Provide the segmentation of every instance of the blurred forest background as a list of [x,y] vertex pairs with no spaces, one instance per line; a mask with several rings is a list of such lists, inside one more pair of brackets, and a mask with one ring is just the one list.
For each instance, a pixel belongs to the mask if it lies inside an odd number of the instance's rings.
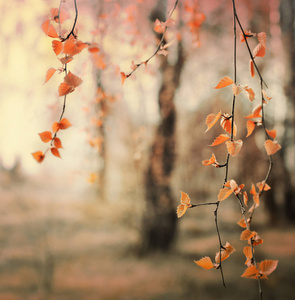
[[[41,166],[32,157],[31,152],[47,149],[37,134],[51,129],[51,124],[59,118],[62,106],[57,90],[63,76],[57,74],[44,86],[45,74],[50,67],[61,67],[51,48],[51,39],[42,32],[41,25],[53,7],[59,7],[59,1],[0,0],[1,25],[0,30],[1,57],[0,146],[0,299],[126,299],[159,300],[170,299],[258,299],[257,281],[239,277],[244,271],[243,242],[239,241],[241,229],[236,223],[241,218],[239,205],[231,198],[222,203],[219,212],[220,231],[223,242],[229,241],[237,250],[223,266],[227,289],[223,288],[219,272],[202,270],[192,262],[206,255],[213,257],[219,249],[212,206],[189,210],[179,221],[175,216],[181,190],[189,194],[193,203],[214,202],[223,182],[223,170],[202,166],[201,161],[211,156],[212,148],[208,147],[220,132],[215,127],[205,134],[205,118],[210,113],[229,112],[232,100],[228,90],[217,91],[213,88],[223,76],[233,77],[233,33],[232,0],[202,0],[180,1],[174,16],[178,25],[168,30],[167,41],[180,36],[168,49],[168,56],[158,55],[128,78],[122,88],[120,72],[131,72],[130,64],[144,61],[156,50],[158,37],[153,30],[155,18],[164,21],[174,1],[78,0],[78,37],[83,41],[98,43],[100,50],[95,56],[83,51],[69,65],[69,69],[83,80],[83,84],[68,98],[65,116],[74,125],[60,135],[63,142],[62,159],[47,155]],[[267,55],[256,61],[268,86],[267,94],[273,98],[266,108],[267,127],[278,129],[277,140],[283,147],[274,157],[274,166],[269,181],[272,189],[263,195],[260,208],[255,212],[252,229],[258,232],[265,242],[255,250],[258,260],[279,259],[278,269],[262,284],[265,299],[294,299],[295,251],[295,199],[294,188],[295,174],[294,139],[295,33],[295,2],[291,0],[236,0],[237,11],[244,29],[267,34]],[[246,117],[258,102],[251,103],[242,95],[238,95],[237,112],[238,135],[245,143],[239,155],[231,160],[229,177],[248,186],[264,178],[268,163],[262,146],[263,134],[259,128],[246,140]],[[245,46],[238,41],[238,83],[250,85],[259,96],[259,80],[249,75],[249,55]],[[221,161],[227,155],[223,146],[217,146],[214,152]],[[73,2],[66,0],[65,6],[73,17]],[[252,50],[257,41],[249,40]],[[192,26],[193,19],[202,26]],[[73,18],[64,25],[71,27]],[[184,8],[197,7],[196,12]]]

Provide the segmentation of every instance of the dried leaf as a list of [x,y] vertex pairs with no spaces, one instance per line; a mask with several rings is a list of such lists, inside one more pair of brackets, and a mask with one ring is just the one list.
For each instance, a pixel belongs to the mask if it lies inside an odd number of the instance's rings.
[[59,37],[55,29],[51,23],[50,20],[46,20],[42,25],[41,27],[44,33],[48,36],[52,38],[57,38]]
[[261,44],[260,43],[254,48],[253,52],[253,56],[254,58],[257,57],[264,57],[265,55],[265,47]]
[[253,132],[255,128],[255,124],[256,126],[255,122],[251,121],[253,120],[248,120],[247,123],[247,133],[246,137],[250,136]]
[[44,131],[46,132],[39,133],[39,135],[41,139],[44,143],[46,143],[52,140],[52,133],[49,131]]
[[239,153],[242,147],[243,143],[243,141],[242,140],[239,140],[235,141],[227,141],[226,143],[227,149],[229,154],[234,157],[235,156]]
[[266,48],[266,33],[264,32],[259,33],[257,34],[257,38],[260,44],[265,48]]
[[254,78],[255,74],[254,63],[252,59],[250,59],[249,66],[251,77]]
[[230,77],[226,76],[222,78],[219,82],[216,87],[213,88],[218,89],[231,85],[233,83],[234,83],[232,79]]
[[32,153],[33,158],[39,163],[40,163],[44,160],[45,156],[42,151],[39,151]]
[[269,275],[277,268],[278,260],[265,260],[257,264],[257,266],[260,271],[260,273],[265,275]]
[[277,134],[277,130],[276,129],[270,130],[268,130],[266,129],[267,134],[272,138],[275,139]]
[[221,134],[216,138],[215,138],[214,142],[209,146],[215,146],[220,144],[230,139],[231,138],[227,135],[225,134]]
[[61,157],[57,148],[54,147],[50,149],[52,154],[57,157],[61,158]]
[[47,83],[52,76],[53,76],[56,71],[56,69],[55,68],[52,68],[48,69],[48,70],[46,74],[45,82],[43,83]]
[[219,114],[210,114],[206,117],[206,121],[207,129],[205,132],[206,132],[213,127],[216,122],[218,121],[221,115],[221,112],[217,113]]
[[207,270],[210,269],[214,268],[214,266],[210,258],[211,257],[206,256],[201,259],[197,261],[194,261],[196,264],[203,268]]
[[265,141],[264,146],[268,155],[272,155],[276,153],[277,151],[281,149],[280,143],[279,145],[276,141],[273,141],[269,139]]
[[248,229],[246,229],[241,233],[240,238],[240,240],[248,240],[252,238],[256,235],[256,233],[254,230],[253,232]]
[[58,40],[56,40],[52,41],[53,52],[54,51],[56,55],[58,55],[62,52],[63,48],[63,44],[62,42]]
[[233,190],[227,187],[223,187],[225,188],[220,189],[218,196],[218,200],[221,201],[222,201],[229,197],[233,192]]

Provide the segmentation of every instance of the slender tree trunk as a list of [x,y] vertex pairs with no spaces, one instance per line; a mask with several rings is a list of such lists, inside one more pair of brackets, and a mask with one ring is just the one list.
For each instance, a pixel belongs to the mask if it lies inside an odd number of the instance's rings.
[[170,186],[172,173],[174,167],[176,138],[175,134],[176,120],[176,111],[174,101],[175,92],[179,85],[181,71],[184,61],[183,49],[181,42],[178,45],[178,60],[175,65],[170,65],[166,57],[161,56],[162,85],[160,89],[158,99],[160,114],[160,123],[157,128],[151,149],[148,168],[145,179],[146,199],[146,214],[143,219],[142,252],[147,253],[155,251],[167,251],[171,246],[175,238],[176,232],[176,209]]

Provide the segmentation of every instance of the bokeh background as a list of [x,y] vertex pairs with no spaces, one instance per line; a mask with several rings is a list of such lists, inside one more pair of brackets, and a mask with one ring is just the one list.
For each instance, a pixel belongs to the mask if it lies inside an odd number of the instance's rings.
[[[45,74],[50,67],[62,67],[51,48],[52,39],[43,33],[40,26],[50,14],[50,9],[59,6],[59,1],[0,0],[0,28],[1,62],[0,85],[1,96],[0,110],[0,299],[154,299],[258,299],[257,281],[239,277],[245,270],[243,250],[245,243],[239,240],[241,229],[236,223],[241,217],[239,204],[232,197],[222,203],[218,215],[219,227],[223,242],[229,241],[237,250],[223,266],[227,289],[223,288],[219,271],[205,271],[193,263],[207,254],[213,258],[219,247],[214,222],[214,207],[206,206],[190,210],[179,220],[175,213],[182,191],[187,192],[194,203],[214,202],[223,182],[224,171],[202,165],[201,161],[211,156],[212,149],[208,146],[221,132],[217,125],[206,134],[205,118],[209,113],[230,112],[231,100],[230,87],[219,91],[212,89],[224,75],[233,76],[233,33],[232,0],[180,1],[173,15],[178,24],[167,31],[167,42],[175,40],[168,49],[168,56],[156,55],[146,66],[141,66],[122,86],[120,72],[130,73],[132,64],[146,60],[156,49],[159,36],[153,31],[155,18],[163,20],[175,1],[104,1],[78,0],[78,38],[85,42],[96,42],[101,50],[93,55],[84,49],[68,66],[69,70],[83,80],[83,84],[68,96],[65,115],[74,126],[59,134],[63,144],[60,159],[48,154],[40,165],[34,160],[31,153],[46,150],[47,145],[41,142],[38,133],[51,129],[51,124],[59,119],[63,103],[57,92],[64,75],[56,73],[45,85]],[[262,196],[261,205],[254,215],[252,227],[265,241],[256,251],[257,259],[279,259],[278,269],[262,285],[265,299],[294,299],[295,252],[294,203],[294,122],[295,46],[294,26],[295,6],[293,0],[236,0],[237,12],[244,27],[256,33],[264,31],[267,35],[266,57],[256,59],[268,88],[267,94],[273,98],[266,107],[266,121],[269,129],[276,128],[278,141],[284,148],[273,156],[274,167],[268,183],[273,188]],[[239,95],[236,109],[239,138],[244,140],[244,148],[230,163],[230,177],[245,183],[249,192],[251,182],[262,181],[269,166],[263,148],[263,134],[259,127],[246,139],[245,118],[259,102],[250,103],[244,95]],[[249,85],[259,96],[259,80],[249,75],[249,53],[238,37],[238,83]],[[62,26],[66,29],[71,28],[74,16],[74,2],[66,0],[63,7],[71,16]],[[227,156],[223,146],[217,146],[214,152],[221,162]],[[258,41],[253,39],[249,41],[252,50]],[[163,166],[158,161],[164,158]]]

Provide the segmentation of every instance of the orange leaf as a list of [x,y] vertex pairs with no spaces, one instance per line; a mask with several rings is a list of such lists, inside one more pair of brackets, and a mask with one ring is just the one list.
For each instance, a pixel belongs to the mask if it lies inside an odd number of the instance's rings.
[[254,91],[250,88],[247,87],[249,86],[245,86],[244,89],[246,92],[249,100],[252,102],[255,100],[255,95]]
[[236,223],[243,228],[247,228],[247,226],[244,218],[241,219]]
[[74,88],[73,88],[66,83],[64,82],[62,83],[61,83],[58,90],[59,96],[64,96],[74,91]]
[[66,56],[59,59],[63,65],[68,63],[72,61],[73,59],[73,57],[68,55],[66,55]]
[[[244,30],[245,36],[246,34],[246,38],[247,40],[250,36],[253,37],[251,36],[256,35],[252,33],[251,30]],[[245,42],[245,38],[243,32],[240,32],[240,40],[241,42]]]
[[251,77],[254,78],[255,74],[254,64],[251,58],[249,64],[249,65]]
[[183,216],[187,209],[188,208],[192,207],[192,205],[190,203],[190,199],[188,195],[188,194],[185,193],[181,191],[181,197],[180,201],[181,203],[177,208],[177,215],[179,219],[182,215]]
[[42,151],[39,151],[32,153],[33,158],[39,163],[40,163],[44,160],[45,156]]
[[56,71],[56,69],[55,68],[51,68],[47,71],[45,81],[46,84],[52,76],[53,76]]
[[232,91],[233,89],[233,94],[236,96],[242,92],[243,88],[239,85],[238,86],[234,83],[233,82]]
[[218,200],[221,201],[222,201],[229,197],[233,192],[233,190],[226,187],[225,187],[221,189],[220,190],[218,196]]
[[46,20],[42,25],[41,27],[44,33],[48,36],[53,38],[57,38],[59,37],[55,29],[51,23],[50,24],[50,20]]
[[62,24],[65,20],[69,18],[69,14],[65,11],[61,9],[60,9],[60,13],[58,17],[59,9],[59,8],[52,8],[51,11],[51,16],[53,20],[57,23],[58,23]]
[[122,87],[124,83],[126,78],[127,78],[126,74],[124,72],[120,72],[121,76],[121,79]]
[[54,146],[57,148],[63,148],[62,145],[61,140],[59,138],[55,137],[54,140]]
[[246,278],[257,279],[258,275],[259,272],[255,266],[250,266],[250,268],[249,266],[241,276],[242,277]]
[[259,43],[254,49],[253,52],[253,57],[264,57],[265,55],[265,47],[263,47],[263,45]]
[[215,146],[220,144],[224,142],[229,139],[231,138],[227,135],[225,134],[220,134],[214,141],[210,146]]
[[265,260],[257,264],[257,266],[260,271],[261,274],[265,275],[269,275],[277,268],[278,260]]
[[250,136],[253,132],[255,128],[255,124],[252,120],[248,120],[247,123],[247,133],[246,137]]
[[39,133],[39,135],[42,141],[46,143],[52,140],[52,135],[50,131],[44,131],[46,132]]
[[242,140],[239,140],[235,141],[227,141],[226,144],[228,152],[231,156],[236,156],[240,151],[243,144],[243,141]]
[[254,195],[253,196],[253,200],[258,206],[259,204],[259,195],[256,191],[255,186],[252,182],[250,194]]
[[268,101],[272,99],[272,98],[267,96],[266,92],[263,90],[262,91],[262,92],[264,100]]
[[269,190],[272,188],[266,183],[264,182],[266,181],[261,181],[263,182],[258,182],[256,185],[261,193],[262,189],[265,191]]
[[256,235],[256,232],[253,231],[253,232],[248,229],[246,229],[241,233],[240,238],[240,240],[248,240],[252,238]]
[[59,153],[58,149],[53,147],[53,148],[50,149],[52,154],[57,157],[61,158]]
[[233,83],[234,83],[232,79],[230,77],[226,76],[222,78],[219,82],[216,87],[213,88],[218,89],[231,85]]
[[67,120],[69,119],[64,118],[58,123],[59,122],[54,122],[52,126],[53,132],[56,132],[61,129],[62,130],[69,128],[69,127],[73,125]]
[[248,196],[246,191],[244,191],[243,194],[243,199],[245,206],[247,206],[248,200]]
[[91,53],[95,53],[100,51],[100,50],[97,43],[91,43],[88,48],[88,51]]
[[264,146],[268,155],[272,155],[276,153],[277,151],[281,149],[280,143],[279,145],[276,141],[273,141],[269,139],[265,141]]
[[265,48],[266,48],[266,33],[264,32],[259,33],[257,34],[257,38],[260,44]]
[[220,255],[221,257],[221,261],[223,261],[229,257],[235,250],[236,252],[235,248],[230,245],[231,244],[227,242],[225,246],[223,247],[226,249],[221,249],[223,250],[217,252],[215,257],[215,261],[218,265],[220,262]]
[[214,165],[218,166],[218,164],[216,160],[216,158],[213,152],[212,155],[210,159],[208,160],[203,160],[202,163],[205,167],[206,166],[216,164]]
[[64,81],[66,83],[73,88],[75,88],[79,86],[83,81],[77,76],[73,74],[69,71],[69,73],[65,76]]
[[[232,120],[231,118],[228,118],[228,114],[224,114],[221,119],[220,124],[224,130],[230,134],[231,134]],[[236,124],[234,124],[233,133],[234,137],[235,136],[237,132],[237,128]]]
[[62,42],[58,40],[56,40],[52,41],[53,52],[54,51],[56,55],[58,55],[62,52],[63,48],[63,46]]
[[218,121],[221,115],[221,112],[217,113],[219,114],[210,114],[206,117],[206,121],[207,129],[205,132],[206,132],[213,127],[216,122]]
[[210,269],[212,269],[214,266],[210,258],[211,257],[205,256],[207,257],[204,257],[201,259],[197,261],[194,261],[196,264],[203,268],[207,270]]
[[266,129],[267,134],[274,139],[276,138],[277,130],[273,129],[274,130],[268,130]]
[[243,252],[247,259],[247,260],[251,260],[253,256],[252,250],[251,246],[246,246],[243,248]]

